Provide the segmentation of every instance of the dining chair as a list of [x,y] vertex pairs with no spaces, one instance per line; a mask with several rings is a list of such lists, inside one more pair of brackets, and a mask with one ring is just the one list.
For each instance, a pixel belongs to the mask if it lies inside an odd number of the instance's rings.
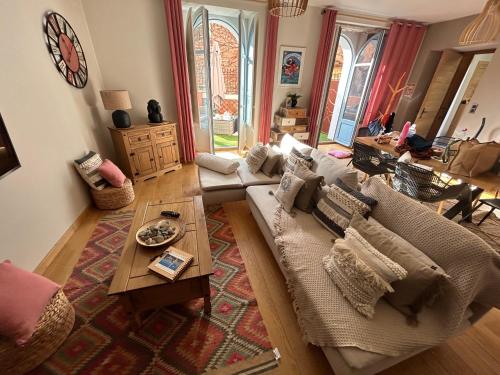
[[480,226],[496,209],[500,209],[500,198],[497,198],[493,199],[479,199],[479,204],[474,207],[469,214],[463,217],[459,222],[460,223],[464,221],[470,217],[476,211],[483,205],[486,205],[490,207],[490,209],[486,214],[479,222],[476,226]]
[[397,158],[390,156],[386,156],[379,150],[367,145],[357,142],[353,143],[353,152],[352,163],[354,167],[370,176],[379,175],[385,175],[394,174]]
[[395,170],[395,174],[393,178],[393,189],[421,202],[425,202],[432,203],[444,201],[450,199],[457,199],[468,191],[468,185],[465,183],[454,185],[449,185],[449,181],[445,181],[433,171],[420,167],[416,165],[403,162],[397,162]]

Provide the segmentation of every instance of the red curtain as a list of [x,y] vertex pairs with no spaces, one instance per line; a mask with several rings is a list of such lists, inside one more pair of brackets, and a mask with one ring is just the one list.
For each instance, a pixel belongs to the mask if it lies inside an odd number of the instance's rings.
[[270,137],[270,132],[272,121],[272,108],[274,81],[276,64],[277,38],[279,21],[279,18],[268,13],[267,17],[266,36],[264,47],[263,72],[261,93],[260,102],[260,115],[258,140],[264,144],[269,143]]
[[394,21],[390,28],[384,48],[383,54],[371,92],[363,123],[364,127],[382,114],[393,112],[403,91],[398,92],[391,101],[392,92],[391,87],[397,91],[398,80],[400,83],[399,88],[403,88],[406,83],[417,54],[423,39],[426,29],[424,25],[410,22],[398,21]]
[[195,149],[192,112],[192,105],[190,91],[187,62],[187,56],[184,36],[182,10],[182,5],[181,0],[164,0],[164,4],[171,57],[174,85],[177,106],[180,150],[181,152],[181,159],[184,163],[193,161],[196,155]]
[[310,120],[309,132],[310,132],[308,143],[311,145],[315,145],[319,128],[318,122],[319,124],[320,109],[322,98],[324,82],[328,79],[328,63],[335,34],[336,16],[337,11],[330,9],[325,9],[323,17],[321,34],[318,47],[311,91],[309,112]]

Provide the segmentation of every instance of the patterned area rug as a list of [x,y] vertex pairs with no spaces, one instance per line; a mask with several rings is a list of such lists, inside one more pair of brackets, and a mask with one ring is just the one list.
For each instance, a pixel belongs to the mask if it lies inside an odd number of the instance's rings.
[[42,365],[34,370],[33,374],[198,374],[210,369],[224,367],[245,360],[253,361],[258,356],[271,350],[271,345],[233,233],[222,207],[216,206],[207,209],[207,222],[215,274],[210,278],[212,298],[212,313],[210,317],[203,316],[203,299],[194,300],[190,303],[163,308],[153,312],[136,332],[131,332],[128,318],[117,297],[107,297],[107,291],[130,228],[134,212],[119,212],[108,215],[99,222],[64,289],[76,312],[76,322],[71,334],[61,348]]

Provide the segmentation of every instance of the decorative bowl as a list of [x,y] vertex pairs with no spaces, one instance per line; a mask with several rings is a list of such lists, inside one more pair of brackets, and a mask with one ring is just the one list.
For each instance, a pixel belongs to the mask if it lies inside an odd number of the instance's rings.
[[[163,246],[173,242],[175,240],[176,240],[183,231],[183,224],[178,220],[167,218],[162,217],[150,221],[144,224],[140,227],[136,233],[136,241],[141,245],[145,247],[154,247]],[[162,224],[167,224],[173,231],[173,233],[160,242],[148,243],[141,239],[139,235],[142,232],[147,230],[152,227],[157,227]]]

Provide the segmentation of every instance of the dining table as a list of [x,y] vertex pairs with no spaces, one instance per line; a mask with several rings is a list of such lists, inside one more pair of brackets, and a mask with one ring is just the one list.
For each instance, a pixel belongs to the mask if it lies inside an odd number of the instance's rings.
[[[500,190],[500,175],[493,172],[487,172],[474,177],[459,175],[447,171],[448,164],[444,163],[440,160],[434,158],[426,159],[420,159],[412,158],[412,162],[432,168],[436,173],[444,173],[452,178],[467,184],[468,188],[465,194],[462,194],[457,203],[448,209],[443,215],[451,220],[461,212],[463,218],[467,217],[470,221],[470,215],[474,201],[479,198],[484,191],[495,193]],[[397,141],[393,139],[390,143],[381,144],[376,141],[377,136],[369,136],[365,137],[356,137],[354,141],[366,145],[396,157],[400,157],[400,153],[395,150]]]

